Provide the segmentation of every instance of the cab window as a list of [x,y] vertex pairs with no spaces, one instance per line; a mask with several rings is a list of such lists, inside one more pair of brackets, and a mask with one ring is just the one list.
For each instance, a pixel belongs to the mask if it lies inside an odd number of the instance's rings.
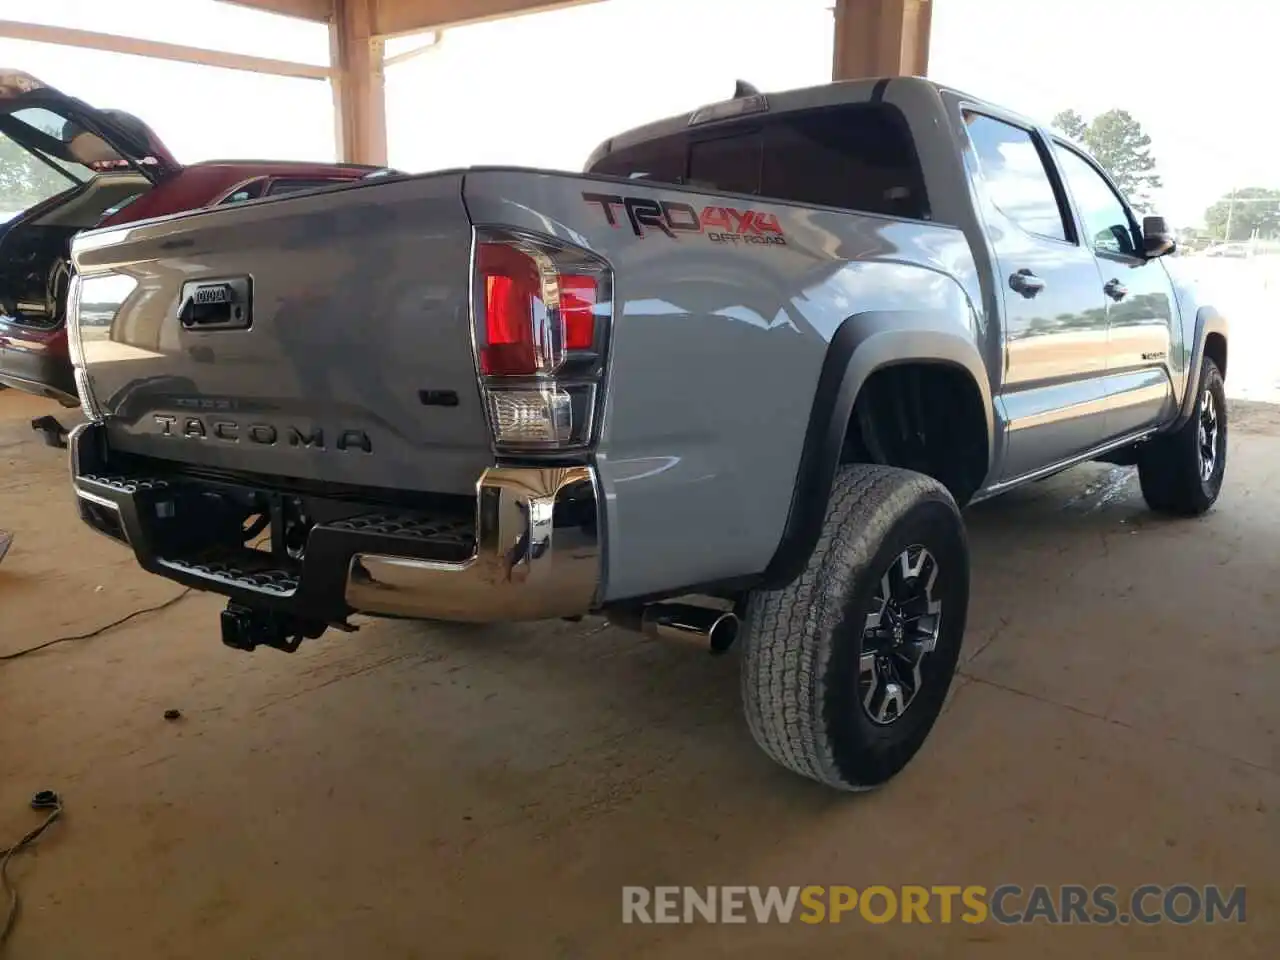
[[746,194],[809,205],[817,205],[917,219],[929,219],[930,211],[917,156],[903,117],[895,108],[880,104],[861,103],[750,117],[704,129],[696,128],[615,151],[598,159],[588,173],[684,184],[711,192]]
[[1036,138],[1030,130],[980,113],[966,111],[963,118],[991,203],[1012,222],[1030,234],[1059,241],[1068,241],[1071,236],[1054,186]]
[[238,203],[256,199],[262,196],[265,185],[265,180],[260,179],[243,185],[222,199],[218,205],[225,205]]
[[1084,226],[1085,236],[1095,252],[1121,256],[1137,256],[1138,246],[1135,239],[1132,221],[1124,204],[1116,192],[1090,162],[1071,148],[1055,143],[1056,156]]

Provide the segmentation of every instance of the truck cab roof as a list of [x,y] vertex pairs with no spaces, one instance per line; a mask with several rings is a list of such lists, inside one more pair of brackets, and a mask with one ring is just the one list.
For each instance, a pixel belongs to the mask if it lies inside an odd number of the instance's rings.
[[[896,88],[911,87],[936,97],[945,92],[977,106],[993,106],[982,99],[954,88],[921,77],[881,77],[831,82],[814,86],[727,99],[631,129],[606,140],[591,153],[585,168],[589,170],[603,157],[620,149],[687,132],[692,128],[707,129],[729,125],[748,116],[776,115],[796,111],[818,109],[852,103],[882,101],[891,84]],[[1003,116],[1024,121],[1028,126],[1039,126],[1034,121],[1016,116],[1004,108],[996,108]],[[729,105],[748,100],[753,102],[746,110],[733,110]]]

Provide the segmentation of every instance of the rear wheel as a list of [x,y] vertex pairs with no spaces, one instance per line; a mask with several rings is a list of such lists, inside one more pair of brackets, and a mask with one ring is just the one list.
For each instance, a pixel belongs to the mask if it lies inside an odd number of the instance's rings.
[[1215,362],[1210,357],[1204,357],[1193,415],[1179,430],[1151,441],[1142,450],[1139,459],[1139,478],[1144,499],[1153,510],[1179,516],[1198,516],[1209,510],[1220,495],[1225,473],[1227,452],[1227,410],[1223,378]]
[[969,561],[963,524],[953,499],[942,485],[923,475],[889,467],[856,465],[842,468],[834,484],[821,538],[802,575],[783,589],[755,592],[748,601],[743,634],[742,692],[748,724],[757,743],[774,760],[793,771],[838,789],[857,790],[878,786],[900,771],[919,750],[940,712],[956,666],[967,616]]

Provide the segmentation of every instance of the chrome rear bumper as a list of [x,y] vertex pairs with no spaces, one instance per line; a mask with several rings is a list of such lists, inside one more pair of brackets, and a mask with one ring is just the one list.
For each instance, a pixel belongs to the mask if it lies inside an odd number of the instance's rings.
[[[69,438],[72,478],[81,516],[88,526],[130,547],[143,569],[196,588],[221,594],[242,605],[281,611],[312,622],[340,623],[352,612],[413,618],[478,622],[539,619],[587,614],[597,606],[602,587],[601,506],[593,467],[489,468],[478,478],[473,523],[463,515],[341,502],[335,515],[334,501],[286,492],[245,479],[220,481],[182,475],[179,465],[150,461],[145,475],[112,461],[101,424],[77,426]],[[301,556],[248,549],[215,537],[195,534],[209,498],[301,501],[311,517],[324,505],[333,516],[310,527]]]
[[472,557],[460,563],[374,553],[358,553],[351,558],[344,597],[353,611],[457,621],[529,620],[585,614],[595,606],[602,572],[595,476],[591,467],[578,466],[559,468],[489,468],[477,484],[476,548]]

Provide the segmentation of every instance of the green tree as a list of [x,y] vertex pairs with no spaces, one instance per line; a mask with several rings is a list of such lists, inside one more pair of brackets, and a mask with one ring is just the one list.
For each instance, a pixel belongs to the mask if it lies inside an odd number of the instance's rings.
[[72,181],[59,174],[7,137],[0,135],[0,211],[11,213],[23,210],[72,186]]
[[1150,208],[1151,193],[1162,188],[1161,178],[1155,173],[1156,162],[1151,153],[1151,141],[1139,122],[1125,110],[1113,109],[1092,119],[1085,136],[1085,142],[1093,156],[1109,174],[1132,205],[1142,213]]
[[1084,142],[1088,129],[1088,125],[1083,117],[1076,110],[1068,109],[1057,114],[1051,122],[1053,127],[1057,129],[1069,138],[1080,143]]
[[1260,237],[1269,238],[1280,235],[1280,189],[1257,187],[1249,187],[1233,191],[1209,207],[1205,213],[1206,230],[1213,238],[1225,241],[1250,239],[1256,232]]
[[1151,152],[1151,140],[1140,124],[1127,110],[1113,109],[1094,118],[1088,124],[1080,113],[1071,108],[1056,114],[1051,124],[1070,138],[1084,145],[1114,181],[1133,207],[1141,213],[1149,211],[1153,193],[1162,187],[1161,179],[1155,171],[1156,162]]

